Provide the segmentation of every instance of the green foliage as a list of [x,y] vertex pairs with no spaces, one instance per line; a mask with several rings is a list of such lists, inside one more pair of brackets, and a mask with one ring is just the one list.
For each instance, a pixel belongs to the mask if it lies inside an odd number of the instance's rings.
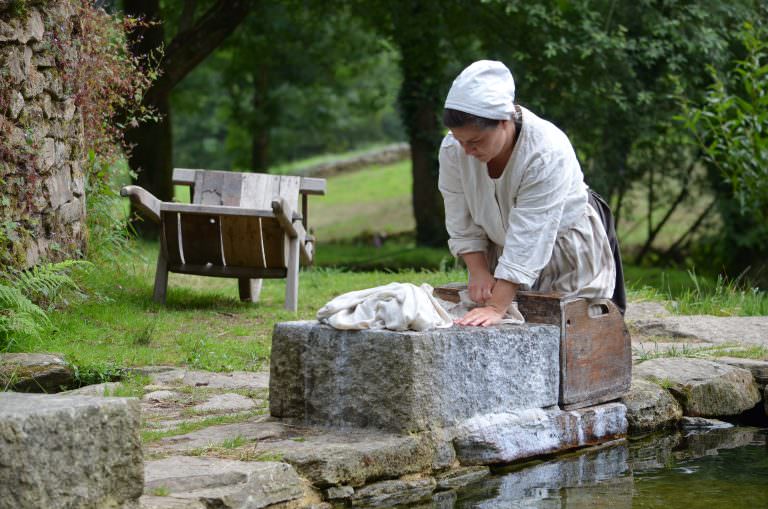
[[8,350],[18,338],[24,337],[37,338],[44,326],[49,324],[48,318],[43,308],[50,309],[66,290],[79,290],[69,273],[73,268],[86,266],[87,262],[67,260],[63,262],[41,265],[25,271],[10,270],[2,275],[0,283],[0,350]]
[[368,143],[401,138],[401,128],[393,105],[399,78],[395,52],[367,30],[343,8],[330,9],[322,3],[291,1],[259,4],[221,48],[192,72],[173,92],[173,120],[177,165],[223,169],[233,168],[263,170],[273,164],[292,160],[316,153],[345,151]]
[[701,284],[697,275],[692,271],[690,275],[693,285],[688,289],[677,296],[673,308],[677,313],[687,315],[705,314],[719,316],[757,316],[768,315],[768,293],[750,285],[741,276],[731,280],[719,275],[713,288],[706,288]]
[[739,205],[741,213],[754,215],[760,220],[768,219],[768,119],[768,28],[746,23],[738,36],[746,51],[746,57],[735,61],[734,65],[725,76],[721,76],[713,66],[708,67],[714,83],[710,88],[701,104],[696,105],[681,94],[678,99],[684,111],[683,123],[694,135],[708,162],[715,167],[730,186]]
[[19,289],[4,282],[0,282],[0,352],[9,350],[20,337],[38,337],[42,329],[48,322],[48,318],[44,311],[25,296]]
[[92,150],[89,154],[87,164],[93,177],[86,183],[88,240],[88,257],[93,260],[100,260],[115,261],[119,253],[130,252],[132,245],[130,241],[135,235],[124,207],[124,201],[116,190],[122,185],[128,183],[130,173],[123,159],[109,165]]
[[76,387],[80,387],[114,381],[120,380],[125,376],[126,372],[125,368],[119,366],[113,362],[105,361],[99,363],[84,365],[73,364],[75,385]]
[[66,260],[61,262],[45,264],[21,271],[12,269],[3,276],[9,281],[23,294],[40,307],[50,310],[62,297],[67,291],[78,291],[79,287],[72,278],[71,274],[75,269],[86,270],[93,265],[89,262],[78,260]]
[[4,273],[0,273],[0,351],[7,351],[20,340],[25,338],[37,339],[45,327],[49,325],[49,319],[44,309],[50,310],[56,302],[60,300],[67,290],[77,291],[78,287],[69,274],[74,268],[82,268],[90,266],[88,262],[68,260],[63,262],[41,265],[25,271],[10,269]]
[[103,165],[110,165],[122,156],[125,127],[154,118],[154,113],[142,104],[142,97],[151,84],[157,78],[156,63],[149,58],[138,58],[129,51],[127,37],[131,32],[147,25],[144,21],[129,17],[109,14],[89,0],[77,0],[79,32],[77,37],[62,42],[57,57],[57,67],[62,70],[64,82],[78,105],[82,116],[86,149],[103,161],[102,165],[90,165],[95,172],[88,173],[88,179],[105,178],[105,174],[100,172]]

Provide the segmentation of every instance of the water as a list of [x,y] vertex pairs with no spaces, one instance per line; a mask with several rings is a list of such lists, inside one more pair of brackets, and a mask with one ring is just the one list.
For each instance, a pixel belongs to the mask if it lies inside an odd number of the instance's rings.
[[650,437],[600,449],[507,469],[481,482],[454,492],[439,493],[430,501],[415,507],[446,509],[495,509],[499,508],[554,509],[629,509],[768,509],[768,430],[743,427],[693,432],[678,432]]

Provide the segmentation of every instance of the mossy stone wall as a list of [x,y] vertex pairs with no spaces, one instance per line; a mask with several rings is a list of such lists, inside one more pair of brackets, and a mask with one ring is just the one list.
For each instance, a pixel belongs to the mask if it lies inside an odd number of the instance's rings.
[[76,39],[79,28],[74,5],[70,0],[49,0],[2,6],[0,1],[0,191],[0,266],[9,265],[19,268],[29,267],[44,261],[53,261],[80,256],[84,252],[86,243],[85,216],[85,192],[83,166],[83,122],[73,92],[67,81],[67,65],[77,61]]

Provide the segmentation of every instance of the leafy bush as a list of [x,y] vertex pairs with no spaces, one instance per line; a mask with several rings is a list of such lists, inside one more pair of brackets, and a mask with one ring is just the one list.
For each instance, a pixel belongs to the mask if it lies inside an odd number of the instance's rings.
[[124,164],[120,164],[126,150],[124,135],[126,127],[155,118],[152,110],[142,103],[143,96],[157,75],[153,60],[136,58],[129,50],[127,37],[134,30],[146,26],[147,22],[129,16],[111,15],[88,0],[78,0],[77,6],[80,28],[79,36],[68,42],[62,39],[58,52],[59,66],[63,71],[64,83],[82,114],[84,141],[88,156],[85,162],[89,241],[90,255],[108,255],[126,247],[130,234],[127,218],[120,210],[121,204],[117,191],[122,176]]
[[712,66],[710,70],[714,83],[706,95],[703,104],[693,105],[683,98],[680,101],[684,109],[683,121],[694,135],[708,162],[716,168],[731,187],[743,214],[754,214],[760,219],[768,219],[768,134],[766,130],[768,103],[768,30],[746,22],[739,38],[746,51],[745,58],[737,61],[728,74],[722,78]]

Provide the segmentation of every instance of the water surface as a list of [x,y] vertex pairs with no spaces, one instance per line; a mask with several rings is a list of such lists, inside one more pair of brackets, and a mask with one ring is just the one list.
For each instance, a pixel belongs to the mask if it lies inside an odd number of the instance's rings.
[[481,482],[458,491],[437,494],[429,504],[419,506],[443,509],[494,509],[498,508],[563,509],[591,508],[630,509],[768,509],[768,430],[743,427],[726,429],[711,429],[659,435],[600,449],[507,469]]

